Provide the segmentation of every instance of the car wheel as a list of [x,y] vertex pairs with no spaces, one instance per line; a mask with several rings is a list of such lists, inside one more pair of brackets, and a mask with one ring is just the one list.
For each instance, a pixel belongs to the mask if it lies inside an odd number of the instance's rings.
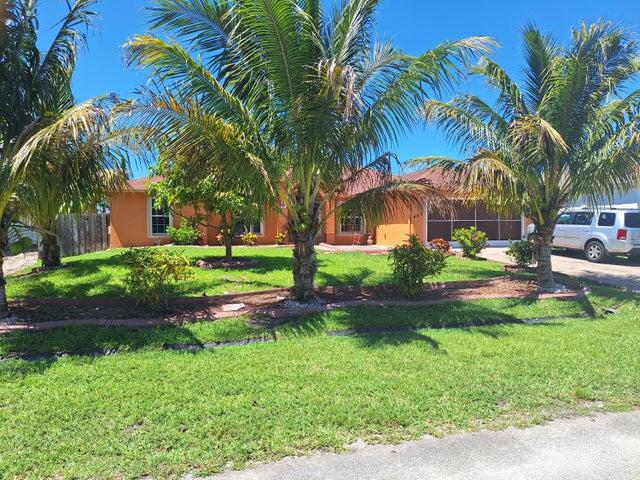
[[599,263],[605,260],[607,254],[604,245],[600,241],[594,240],[589,242],[588,242],[585,248],[585,255],[587,260],[594,263]]

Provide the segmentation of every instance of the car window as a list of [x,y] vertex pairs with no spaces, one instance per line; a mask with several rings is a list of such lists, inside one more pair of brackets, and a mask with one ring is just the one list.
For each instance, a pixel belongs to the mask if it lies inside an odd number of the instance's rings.
[[564,225],[569,224],[571,219],[573,215],[572,213],[563,213],[558,219],[557,224],[560,225]]
[[615,225],[616,218],[616,214],[613,212],[604,212],[600,214],[598,221],[598,226],[607,227],[611,227]]
[[590,225],[592,221],[593,217],[593,213],[587,212],[579,212],[577,213],[576,213],[571,223],[574,225],[584,225],[582,226]]
[[640,213],[625,213],[625,226],[629,228],[640,228]]

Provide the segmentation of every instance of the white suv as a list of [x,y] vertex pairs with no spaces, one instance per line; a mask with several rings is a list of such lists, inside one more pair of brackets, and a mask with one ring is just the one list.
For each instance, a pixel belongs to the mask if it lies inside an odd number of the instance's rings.
[[602,207],[595,211],[587,208],[572,208],[565,211],[560,215],[554,231],[553,247],[584,251],[587,261],[598,263],[606,259],[607,255],[626,255],[630,257],[640,256],[640,209],[623,208],[619,207],[609,208]]

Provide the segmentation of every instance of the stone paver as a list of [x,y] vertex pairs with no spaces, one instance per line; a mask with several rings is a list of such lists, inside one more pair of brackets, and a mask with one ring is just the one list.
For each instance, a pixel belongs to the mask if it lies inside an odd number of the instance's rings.
[[549,424],[523,430],[511,429],[499,432],[466,433],[439,439],[428,437],[394,446],[362,446],[363,442],[356,442],[357,451],[343,454],[319,454],[308,457],[290,458],[242,472],[229,472],[207,478],[211,480],[468,480],[635,480],[640,479],[640,412],[599,415],[595,417],[556,420]]
[[[625,258],[611,257],[605,263],[597,264],[592,263],[584,259],[580,252],[571,252],[557,251],[552,257],[552,264],[555,272],[625,288],[640,292],[640,264]],[[482,252],[481,256],[487,259],[507,264],[513,263],[506,253],[506,248],[488,248]]]

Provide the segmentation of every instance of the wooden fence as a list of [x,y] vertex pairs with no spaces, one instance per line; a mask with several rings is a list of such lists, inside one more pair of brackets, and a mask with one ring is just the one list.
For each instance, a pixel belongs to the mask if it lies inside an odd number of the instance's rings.
[[71,256],[104,250],[108,249],[110,244],[109,237],[110,214],[61,215],[58,225],[59,229],[60,244],[62,256]]

